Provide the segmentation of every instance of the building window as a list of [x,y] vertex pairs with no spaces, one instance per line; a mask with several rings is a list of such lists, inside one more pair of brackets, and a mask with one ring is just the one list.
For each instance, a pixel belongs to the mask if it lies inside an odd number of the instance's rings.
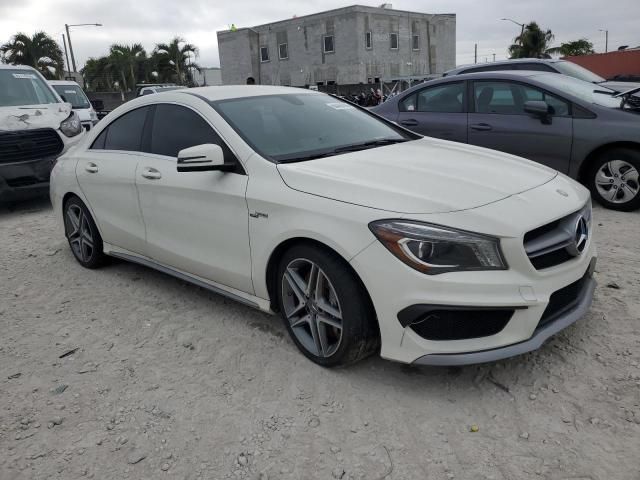
[[373,82],[373,78],[372,77],[368,77],[367,79],[367,83],[370,84],[374,83]]
[[268,46],[264,46],[260,47],[260,56],[261,62],[268,62],[269,60],[269,53]]
[[323,43],[324,53],[333,53],[334,51],[334,36],[332,35],[330,36],[324,36],[323,39]]
[[365,48],[367,49],[371,49],[372,47],[372,32],[366,32],[365,35]]
[[412,49],[415,50],[419,50],[420,46],[420,39],[419,35],[413,35],[412,38]]
[[390,33],[390,48],[393,49],[398,49],[398,34],[396,33]]
[[279,60],[288,59],[288,44],[286,43],[282,43],[284,44],[279,44]]

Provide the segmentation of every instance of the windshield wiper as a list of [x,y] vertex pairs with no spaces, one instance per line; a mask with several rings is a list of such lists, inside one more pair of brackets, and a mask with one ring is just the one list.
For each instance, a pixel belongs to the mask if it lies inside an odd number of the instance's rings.
[[333,152],[338,153],[358,151],[370,148],[374,148],[380,146],[388,145],[408,141],[408,139],[377,139],[379,140],[370,141],[359,144],[354,144],[336,148]]
[[386,145],[408,141],[408,139],[377,139],[379,140],[370,141],[358,144],[349,145],[338,147],[331,151],[284,159],[278,160],[276,161],[281,164],[299,162],[338,155],[339,153],[353,152]]

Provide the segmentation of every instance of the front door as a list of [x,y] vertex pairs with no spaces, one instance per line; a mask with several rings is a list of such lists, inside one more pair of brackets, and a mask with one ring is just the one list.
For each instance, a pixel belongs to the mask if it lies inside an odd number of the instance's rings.
[[126,113],[112,122],[96,139],[88,151],[90,156],[80,158],[76,167],[76,175],[80,186],[94,215],[104,241],[115,246],[140,254],[145,253],[145,230],[139,206],[135,181],[142,140],[143,130],[149,107],[142,107]]
[[[468,126],[468,140],[471,144],[493,149],[520,156],[541,163],[564,173],[568,173],[572,148],[573,126],[568,102],[537,88],[519,82],[501,81],[474,81],[473,88],[474,110],[469,113]],[[524,103],[531,100],[543,100],[554,109],[549,122],[544,122],[539,118],[532,116],[524,111]]]
[[225,162],[239,162],[205,119],[191,107],[172,104],[158,104],[150,127],[150,152],[141,156],[136,179],[142,213],[146,227],[147,253],[152,259],[164,265],[249,293],[253,293],[248,226],[248,212],[245,195],[248,178],[238,163],[238,171],[225,173],[216,171],[188,172],[177,172],[177,155],[180,150],[197,145],[211,143],[219,144],[225,153]]
[[420,134],[442,139],[465,143],[467,142],[467,115],[465,105],[465,82],[461,81],[427,87],[409,95],[398,102],[399,110],[398,123],[403,126]]

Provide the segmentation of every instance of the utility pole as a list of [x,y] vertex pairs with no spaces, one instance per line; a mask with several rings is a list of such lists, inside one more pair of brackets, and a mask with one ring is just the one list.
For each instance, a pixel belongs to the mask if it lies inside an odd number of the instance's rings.
[[608,53],[608,30],[603,29],[599,29],[599,31],[604,32],[605,32],[605,53]]
[[[62,34],[64,49],[66,60],[67,71],[70,71],[71,66],[69,62],[69,58],[67,49],[67,45],[65,35],[64,33]],[[64,68],[63,71],[63,79],[66,79],[64,75]]]
[[497,61],[496,60],[496,55],[497,54],[493,53],[493,62]]
[[474,64],[477,63],[477,44],[478,43],[474,44]]
[[73,70],[73,74],[77,72],[74,54],[70,35],[69,31],[69,27],[86,26],[96,26],[100,27],[103,25],[98,23],[93,23],[95,24],[65,24],[66,33],[69,46],[69,49],[71,56]]

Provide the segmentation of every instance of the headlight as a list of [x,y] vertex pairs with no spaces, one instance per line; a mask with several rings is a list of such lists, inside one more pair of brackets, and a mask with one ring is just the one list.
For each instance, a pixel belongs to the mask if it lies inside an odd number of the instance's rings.
[[82,130],[81,123],[79,118],[76,112],[72,111],[68,118],[60,123],[60,129],[64,135],[68,137],[72,137],[78,135]]
[[421,272],[432,275],[453,271],[502,270],[507,269],[507,265],[502,256],[498,239],[490,236],[419,222],[400,220],[383,220],[370,223],[369,228],[388,250],[404,263]]

